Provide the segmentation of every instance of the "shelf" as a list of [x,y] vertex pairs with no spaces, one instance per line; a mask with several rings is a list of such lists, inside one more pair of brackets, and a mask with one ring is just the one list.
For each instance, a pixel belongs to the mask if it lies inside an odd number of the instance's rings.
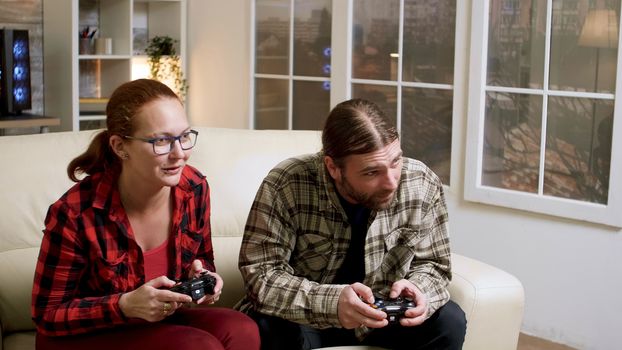
[[[185,53],[187,0],[46,0],[42,2],[43,8],[43,35],[46,39],[43,43],[43,51],[51,53],[43,62],[45,110],[46,114],[60,116],[60,126],[54,130],[65,131],[74,131],[105,127],[105,110],[108,99],[116,88],[126,82],[134,79],[140,58],[136,58],[132,53],[139,52],[142,46],[155,36],[167,35],[178,41],[178,52],[183,61]],[[112,54],[95,54],[95,45],[98,38],[111,38]],[[92,41],[86,49],[84,45],[80,46],[80,33],[87,27],[96,31]]]
[[107,55],[103,54],[101,55],[79,55],[78,58],[80,60],[125,60],[130,59],[133,57],[130,55]]
[[109,99],[107,98],[80,98],[79,101],[80,104],[103,104],[107,103]]
[[108,98],[79,98],[79,120],[96,120],[105,118],[105,114],[106,106],[108,102]]
[[60,118],[46,116],[26,114],[16,116],[0,116],[0,129],[11,128],[19,128],[40,127],[40,131],[43,133],[48,131],[49,126],[60,126]]
[[104,120],[106,119],[106,115],[98,114],[91,115],[81,114],[79,117],[80,121],[87,121],[100,120]]

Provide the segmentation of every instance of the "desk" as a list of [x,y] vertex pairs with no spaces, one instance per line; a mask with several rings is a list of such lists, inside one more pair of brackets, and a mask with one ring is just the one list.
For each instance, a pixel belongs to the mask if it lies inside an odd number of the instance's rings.
[[[0,116],[0,129],[13,128],[40,127],[40,132],[45,133],[49,131],[49,126],[56,126],[60,125],[60,118],[37,115],[25,114],[21,114],[23,115]],[[4,134],[4,130],[0,130],[0,135]]]

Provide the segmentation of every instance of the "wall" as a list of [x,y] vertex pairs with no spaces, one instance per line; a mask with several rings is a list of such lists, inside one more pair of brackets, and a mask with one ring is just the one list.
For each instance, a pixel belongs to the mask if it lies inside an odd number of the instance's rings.
[[[42,42],[42,0],[0,0],[0,28],[20,29],[29,31],[29,49],[31,69],[31,86],[32,98],[31,103],[32,109],[24,112],[36,114],[43,114],[43,75],[42,71],[43,67]],[[12,135],[39,132],[39,127],[33,128],[5,129],[5,135]]]
[[[455,181],[454,185],[446,190],[450,213],[452,245],[455,251],[505,269],[519,278],[525,286],[526,305],[523,332],[583,349],[617,349],[622,343],[622,316],[622,300],[617,293],[622,290],[622,230],[608,227],[462,201],[462,185]],[[189,113],[196,124],[221,127],[248,128],[248,95],[250,79],[249,38],[250,0],[215,1],[189,0],[189,16],[190,90]],[[467,60],[457,66],[457,74],[463,74],[462,78],[456,80],[458,95],[456,112],[454,157],[455,179],[463,179],[466,115]],[[457,19],[458,33],[463,36],[458,50],[467,50],[470,18],[470,0],[462,17]],[[468,57],[468,52],[462,52],[463,57]]]
[[248,58],[250,54],[249,34],[250,30],[250,8],[248,0],[221,1],[215,0],[188,0],[188,58],[187,65],[189,89],[187,104],[188,114],[192,124],[216,127],[249,128],[249,115],[250,63]]

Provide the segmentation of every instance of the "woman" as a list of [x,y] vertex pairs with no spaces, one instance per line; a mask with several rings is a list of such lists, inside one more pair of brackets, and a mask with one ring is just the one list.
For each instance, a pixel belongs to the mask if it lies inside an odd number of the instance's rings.
[[[197,300],[198,305],[217,302],[224,283],[215,271],[211,241],[209,188],[204,176],[186,163],[199,134],[189,127],[181,101],[167,86],[154,80],[140,79],[123,84],[114,91],[107,105],[107,129],[97,134],[85,153],[72,160],[68,167],[68,175],[76,184],[50,207],[45,222],[45,229],[35,274],[32,301],[32,315],[37,327],[37,349],[117,349],[121,348],[170,349],[259,349],[259,337],[256,323],[242,313],[225,308],[183,307],[193,301],[190,296],[168,290],[179,280],[191,279],[206,271],[216,279],[214,293]],[[80,181],[77,176],[83,173],[89,175]]]

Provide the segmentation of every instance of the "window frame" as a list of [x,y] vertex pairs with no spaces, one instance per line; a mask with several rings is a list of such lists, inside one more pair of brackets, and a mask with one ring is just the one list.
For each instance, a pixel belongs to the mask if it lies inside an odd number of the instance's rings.
[[[334,54],[332,52],[332,41],[331,44],[331,72],[329,76],[322,77],[312,76],[303,76],[294,74],[294,53],[295,5],[295,0],[288,0],[290,4],[289,13],[290,20],[289,25],[288,71],[288,74],[280,74],[256,73],[255,69],[256,57],[255,53],[256,47],[256,0],[251,0],[250,51],[250,70],[251,74],[250,95],[249,94],[250,104],[248,120],[251,129],[256,129],[255,116],[255,85],[256,79],[265,79],[286,80],[288,83],[288,102],[287,107],[288,111],[287,118],[287,130],[293,130],[293,103],[294,81],[319,82],[329,82],[331,85],[331,94],[329,104],[332,107],[332,88]],[[331,38],[334,33],[332,28],[335,24],[334,14],[335,4],[339,0],[331,0],[332,5],[331,20]]]
[[[622,105],[614,102],[622,99],[622,80],[620,76],[622,65],[622,36],[618,36],[617,77],[613,96],[614,106],[614,120],[612,134],[612,146],[608,201],[606,205],[571,199],[550,196],[543,194],[544,154],[546,147],[546,101],[548,97],[568,96],[586,98],[606,98],[607,94],[593,93],[568,94],[560,91],[552,92],[548,90],[548,81],[542,89],[544,108],[543,107],[539,175],[540,183],[537,193],[530,193],[481,185],[481,173],[483,158],[483,145],[485,114],[486,107],[485,100],[487,92],[496,91],[533,94],[535,89],[507,88],[486,86],[490,0],[474,0],[472,4],[471,17],[486,19],[479,21],[471,21],[470,61],[469,65],[468,104],[464,188],[464,196],[465,200],[515,209],[618,227],[622,227],[622,196],[613,194],[622,192],[620,177],[622,169],[622,155],[620,154],[622,127],[621,123],[614,121],[622,114]],[[544,64],[544,77],[548,77],[551,30],[552,0],[547,0],[547,14],[546,37]]]
[[[468,26],[469,6],[468,2],[456,0],[456,9],[454,43],[454,79],[453,84],[439,84],[390,81],[388,86],[394,86],[398,91],[399,97],[397,127],[401,134],[401,114],[402,86],[406,87],[441,88],[445,90],[451,90],[453,95],[451,148],[450,163],[450,183],[443,183],[444,187],[458,191],[462,188],[462,161],[464,148],[462,144],[463,136],[461,132],[465,127],[467,94],[460,87],[466,86],[468,69],[467,63],[468,55]],[[332,0],[331,42],[331,75],[322,80],[329,80],[331,85],[330,96],[330,105],[331,109],[337,104],[352,97],[352,85],[356,83],[365,83],[381,85],[386,81],[371,80],[352,78],[352,34],[354,0]],[[255,78],[280,78],[289,80],[288,125],[288,130],[292,130],[292,90],[293,80],[298,76],[288,75],[279,76],[255,73],[255,33],[256,25],[255,0],[251,2],[250,29],[250,84],[248,120],[248,124],[251,129],[255,129]],[[399,44],[400,52],[402,48],[403,32],[404,0],[400,0],[400,40]],[[402,64],[400,56],[399,71],[400,80],[402,75],[401,68]],[[290,56],[293,48],[290,43]],[[290,35],[294,30],[290,28]],[[294,70],[290,68],[290,73]]]
[[[462,155],[459,143],[461,137],[457,134],[457,130],[463,130],[463,113],[465,102],[459,87],[465,85],[467,69],[463,63],[467,59],[466,48],[467,39],[466,30],[459,30],[466,27],[463,19],[467,16],[468,7],[465,1],[456,0],[454,38],[454,75],[452,84],[438,83],[412,82],[403,80],[403,51],[404,29],[405,0],[399,0],[398,37],[398,49],[397,72],[396,81],[358,78],[352,78],[352,33],[354,5],[354,0],[347,0],[347,35],[348,41],[347,50],[347,77],[346,82],[347,98],[352,98],[352,85],[357,84],[362,84],[396,88],[397,97],[396,110],[396,126],[401,138],[405,137],[402,133],[402,114],[403,88],[436,89],[434,90],[452,91],[452,117],[450,158],[449,183],[443,183],[444,186],[450,188],[460,182],[462,177],[459,171],[459,159]],[[333,0],[334,3],[339,1]]]

